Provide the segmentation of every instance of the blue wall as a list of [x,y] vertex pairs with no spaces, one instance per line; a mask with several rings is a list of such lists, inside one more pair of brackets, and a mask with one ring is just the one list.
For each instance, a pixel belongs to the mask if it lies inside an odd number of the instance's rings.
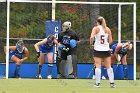
[[[21,65],[20,74],[22,78],[35,78],[37,72],[37,68],[38,64],[32,64],[24,63]],[[78,78],[88,78],[88,76],[91,70],[92,70],[93,64],[78,64]],[[115,79],[123,79],[124,77],[123,70],[123,66],[121,65],[120,64],[116,70],[116,65],[113,65],[114,72],[115,76]],[[9,78],[13,77],[14,75],[15,65],[14,63],[10,63],[9,68]],[[133,65],[128,65],[128,79],[133,79]],[[43,78],[46,78],[47,76],[47,68],[48,68],[47,64],[44,64],[42,70],[42,72],[41,73]],[[4,74],[5,76],[5,64],[0,64],[0,76],[1,78]],[[53,64],[53,78],[56,78],[57,75],[56,66],[57,65]],[[93,72],[93,70],[89,77],[90,78],[92,78]],[[105,73],[104,73],[107,78],[107,73],[105,70]]]

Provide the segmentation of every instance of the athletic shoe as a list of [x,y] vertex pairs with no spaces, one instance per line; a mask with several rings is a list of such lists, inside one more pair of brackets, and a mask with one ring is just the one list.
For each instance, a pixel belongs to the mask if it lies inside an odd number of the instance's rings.
[[75,76],[71,74],[67,76],[69,77],[67,78],[71,79],[75,79]]
[[102,76],[102,80],[106,80],[105,76]]
[[124,80],[128,80],[128,78],[124,78]]
[[99,88],[100,88],[100,83],[98,83],[96,84],[95,82],[94,87]]
[[61,74],[58,74],[57,77],[59,79],[66,79],[66,77]]
[[20,79],[21,78],[19,74],[14,77]]
[[42,79],[42,76],[40,74],[35,77],[38,79]]
[[50,75],[47,76],[48,79],[52,79],[52,76]]
[[59,73],[57,76],[57,78],[58,80],[61,76]]
[[116,84],[114,83],[110,83],[110,87],[112,88],[116,88]]
[[96,77],[97,76],[93,75],[92,79],[96,79]]
[[42,77],[43,76],[39,75],[39,79],[42,79]]

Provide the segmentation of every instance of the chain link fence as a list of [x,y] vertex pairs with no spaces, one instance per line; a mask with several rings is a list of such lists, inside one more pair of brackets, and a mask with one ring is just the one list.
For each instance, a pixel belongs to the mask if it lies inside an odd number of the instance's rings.
[[[107,27],[108,25],[111,29],[114,41],[117,42],[118,38],[118,5],[96,5],[76,4],[56,4],[56,16],[56,20],[61,20],[62,24],[65,21],[71,21],[72,23],[72,29],[76,31],[79,35],[81,41],[78,45],[78,49],[77,53],[78,59],[78,63],[92,63],[93,60],[90,52],[89,43],[89,39],[92,28],[96,25],[96,21],[97,17],[101,15],[102,16],[106,19]],[[37,42],[44,38],[45,38],[45,21],[49,19],[50,14],[49,13],[50,9],[49,4],[45,4],[25,3],[11,3],[10,10],[10,38],[14,38],[15,39],[10,39],[10,45],[15,45],[15,44],[18,39],[19,38],[23,38],[25,43],[25,44],[29,50],[30,54],[29,58],[26,62],[37,62],[36,56],[36,53],[33,45]],[[122,33],[122,41],[126,41],[128,40],[133,41],[133,6],[129,5],[130,6],[122,6],[121,14],[122,20],[121,24],[122,28],[121,27]],[[3,48],[6,44],[6,24],[7,12],[6,7],[7,9],[6,3],[2,2],[0,2],[0,52],[0,62],[5,62],[5,55],[3,51]],[[140,48],[140,42],[137,42],[137,72],[138,72],[140,72],[140,62],[139,64],[140,58],[139,60],[140,52],[139,54]],[[133,50],[128,53],[128,59],[127,57],[128,64],[133,64]],[[137,77],[140,78],[140,74],[138,73],[137,73]],[[89,0],[87,1],[91,1],[93,0]],[[100,0],[96,0],[94,1],[98,1]]]

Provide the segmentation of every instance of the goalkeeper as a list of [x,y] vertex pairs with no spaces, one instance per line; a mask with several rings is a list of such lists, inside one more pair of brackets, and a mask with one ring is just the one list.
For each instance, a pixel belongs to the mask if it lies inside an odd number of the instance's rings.
[[59,56],[57,56],[57,63],[56,61],[57,66],[58,78],[66,78],[66,65],[68,65],[68,78],[77,78],[77,58],[76,54],[77,46],[77,42],[79,39],[79,38],[76,32],[71,29],[71,22],[67,21],[63,23],[62,28],[63,31],[58,34],[58,41],[60,45],[59,47],[59,51],[58,51]]

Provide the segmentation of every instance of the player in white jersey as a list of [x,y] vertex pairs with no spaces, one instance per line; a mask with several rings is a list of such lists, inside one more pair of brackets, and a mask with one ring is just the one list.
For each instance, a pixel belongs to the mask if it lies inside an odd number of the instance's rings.
[[[90,45],[92,49],[93,47],[94,51],[94,57],[93,57],[95,61],[96,69],[95,68],[96,81],[95,85],[96,87],[100,87],[101,75],[101,62],[104,61],[104,64],[107,69],[108,76],[110,81],[110,85],[112,89],[113,88],[117,85],[114,84],[114,76],[113,69],[111,67],[111,54],[109,45],[112,44],[113,40],[112,41],[112,36],[111,31],[106,25],[105,19],[102,17],[98,17],[97,22],[97,26],[93,27],[90,38]],[[93,44],[94,39],[95,39],[95,43]]]

